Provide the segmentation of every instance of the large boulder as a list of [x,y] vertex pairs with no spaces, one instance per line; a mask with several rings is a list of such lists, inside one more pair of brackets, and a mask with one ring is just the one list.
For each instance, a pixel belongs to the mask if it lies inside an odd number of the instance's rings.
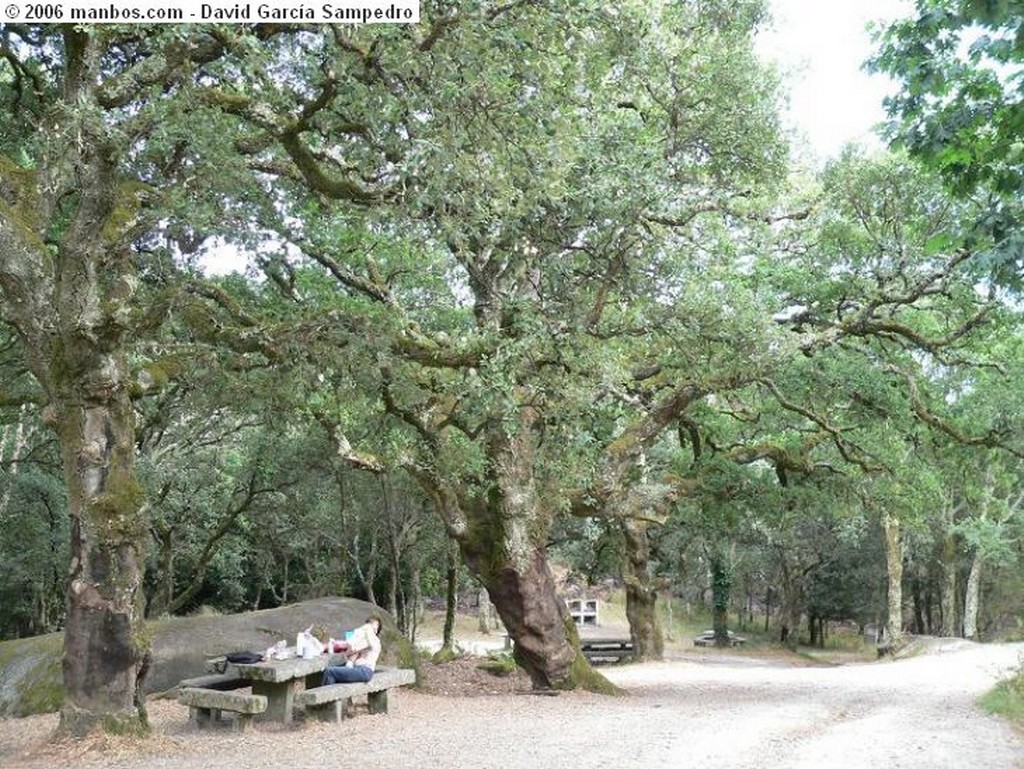
[[[235,651],[263,651],[282,639],[293,646],[297,633],[311,626],[324,628],[336,637],[342,637],[344,631],[360,625],[371,614],[380,616],[383,623],[381,665],[418,668],[416,653],[411,643],[398,631],[392,618],[380,608],[360,600],[338,597],[326,597],[279,608],[232,615],[206,615],[155,620],[147,624],[152,637],[152,657],[145,683],[146,694],[162,693],[174,688],[180,680],[206,673],[208,660]],[[58,710],[63,700],[60,663],[62,633],[0,643],[0,716],[19,716]]]

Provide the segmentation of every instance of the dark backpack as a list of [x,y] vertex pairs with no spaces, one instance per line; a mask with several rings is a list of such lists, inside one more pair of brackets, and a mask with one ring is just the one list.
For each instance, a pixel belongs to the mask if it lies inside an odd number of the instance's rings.
[[231,663],[240,664],[251,664],[263,661],[263,655],[257,652],[245,651],[237,652],[226,654],[226,660]]

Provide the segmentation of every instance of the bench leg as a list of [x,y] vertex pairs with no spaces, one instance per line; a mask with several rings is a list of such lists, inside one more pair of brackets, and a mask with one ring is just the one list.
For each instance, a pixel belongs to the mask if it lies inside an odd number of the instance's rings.
[[266,711],[259,717],[263,720],[278,722],[286,724],[292,723],[293,719],[294,697],[297,681],[290,681],[286,683],[277,683],[261,681],[252,681],[252,693],[266,696],[268,702]]
[[232,731],[235,732],[240,733],[244,732],[253,718],[253,714],[238,713],[236,718],[232,723]]
[[332,723],[341,723],[345,718],[349,717],[350,698],[344,698],[316,706],[307,706],[307,713],[319,720]]
[[190,720],[193,720],[199,730],[212,725],[213,715],[211,709],[207,708],[192,707],[190,710]]
[[377,692],[368,693],[368,710],[370,714],[384,714],[388,713],[389,700],[388,696],[389,692],[388,688]]

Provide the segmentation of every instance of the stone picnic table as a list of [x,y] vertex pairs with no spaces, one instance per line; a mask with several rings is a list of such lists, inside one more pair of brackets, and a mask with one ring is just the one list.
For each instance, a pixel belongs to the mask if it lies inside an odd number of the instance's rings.
[[[295,720],[295,710],[297,706],[309,716],[339,723],[348,715],[352,697],[366,695],[369,713],[388,713],[389,689],[416,683],[416,670],[378,667],[370,681],[321,685],[323,671],[330,665],[345,665],[346,655],[337,653],[322,653],[312,657],[294,656],[294,650],[288,649],[293,656],[251,663],[229,662],[224,657],[209,661],[214,673],[184,680],[179,684],[178,701],[190,708],[190,717],[200,729],[220,721],[225,711],[237,714],[231,721],[232,730],[242,731],[253,719],[289,724]],[[237,691],[250,688],[251,694]]]
[[293,721],[296,694],[300,689],[320,686],[324,670],[330,665],[344,665],[346,658],[343,654],[323,653],[310,658],[296,657],[268,660],[251,664],[229,663],[226,671],[251,682],[253,694],[267,697],[267,710],[259,716],[262,720],[273,721],[288,724]]

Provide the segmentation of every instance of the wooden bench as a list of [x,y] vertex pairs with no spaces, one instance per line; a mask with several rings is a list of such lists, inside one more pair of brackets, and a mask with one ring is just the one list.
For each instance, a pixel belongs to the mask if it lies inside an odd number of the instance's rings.
[[580,649],[583,655],[592,663],[613,661],[618,662],[633,656],[634,652],[632,641],[628,639],[591,639],[581,638]]
[[178,702],[190,708],[190,717],[200,729],[220,720],[223,711],[230,711],[236,713],[238,717],[231,722],[234,730],[243,731],[253,716],[266,711],[268,702],[266,696],[224,691],[205,688],[184,687],[179,689]]
[[356,696],[367,695],[369,713],[388,713],[388,693],[391,688],[415,683],[415,671],[411,669],[378,668],[369,682],[361,683],[341,683],[310,688],[295,695],[295,704],[304,706],[308,714],[320,720],[339,723],[347,716],[351,699]]

